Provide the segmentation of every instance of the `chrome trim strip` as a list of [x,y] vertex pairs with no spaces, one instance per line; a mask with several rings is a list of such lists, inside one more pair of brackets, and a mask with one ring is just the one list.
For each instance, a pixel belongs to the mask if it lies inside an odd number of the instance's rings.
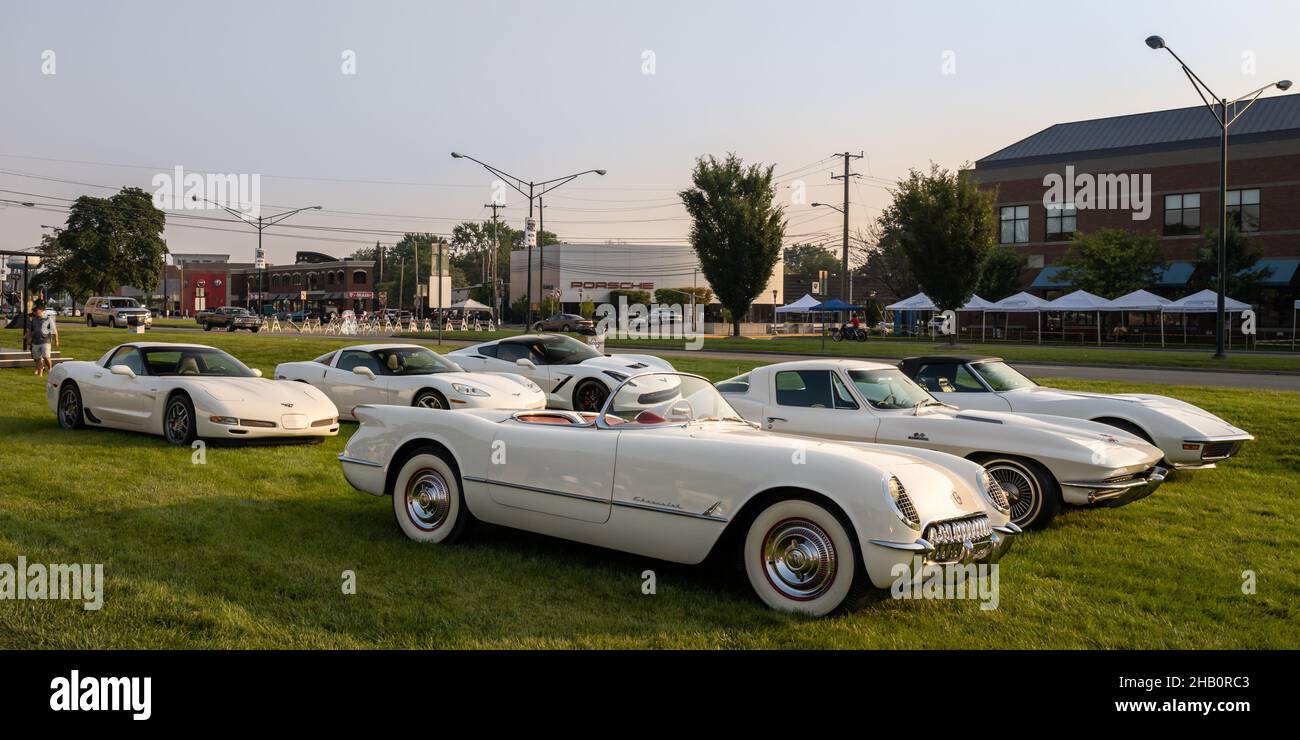
[[1132,480],[1116,483],[1091,482],[1083,481],[1069,481],[1060,483],[1062,486],[1076,488],[1095,490],[1106,490],[1119,492],[1127,489],[1140,487],[1148,485],[1148,480],[1144,478],[1137,478]]
[[339,461],[343,463],[351,463],[371,467],[376,467],[383,468],[384,464],[359,458],[351,457],[341,453],[338,456]]
[[[727,518],[717,516],[706,513],[696,513],[634,502],[623,501],[619,500],[613,500],[612,505],[621,507],[639,509],[661,513],[687,517],[722,523],[728,522]],[[717,508],[716,504],[709,509],[711,510]]]
[[1015,535],[1022,534],[1023,530],[1013,522],[1008,521],[1006,524],[994,526],[993,530],[998,533],[1006,535]]
[[[697,513],[633,502],[601,498],[580,494],[497,480],[492,480],[478,476],[462,476],[463,480],[557,496],[595,503],[601,503],[612,506],[638,509],[723,523],[730,521],[726,518],[705,513]],[[709,509],[717,508],[717,503]]]
[[922,538],[918,538],[915,542],[906,543],[875,539],[868,540],[870,543],[891,549],[907,551],[929,553],[935,548],[929,542]]

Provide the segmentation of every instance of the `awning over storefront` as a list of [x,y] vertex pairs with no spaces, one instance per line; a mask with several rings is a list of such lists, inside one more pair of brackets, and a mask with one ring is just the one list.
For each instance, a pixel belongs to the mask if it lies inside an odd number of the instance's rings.
[[1271,272],[1260,281],[1259,285],[1267,287],[1285,287],[1291,285],[1300,267],[1300,259],[1294,258],[1272,258],[1268,259],[1260,259],[1257,263],[1255,269],[1266,268]]
[[1162,272],[1157,281],[1157,285],[1163,287],[1176,287],[1186,285],[1194,273],[1196,266],[1194,262],[1186,261],[1175,261],[1168,264]]
[[1059,289],[1071,287],[1071,283],[1060,278],[1059,275],[1065,268],[1061,266],[1052,265],[1045,267],[1040,271],[1031,284],[1030,289],[1048,290]]

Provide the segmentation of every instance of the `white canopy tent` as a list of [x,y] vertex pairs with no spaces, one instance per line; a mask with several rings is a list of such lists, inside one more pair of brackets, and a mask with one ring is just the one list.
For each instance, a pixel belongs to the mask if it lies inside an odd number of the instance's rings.
[[[1083,290],[1076,290],[1047,303],[1047,310],[1052,310],[1066,312],[1094,312],[1096,317],[1096,329],[1098,346],[1102,344],[1101,331],[1101,312],[1110,308],[1110,301]],[[1064,321],[1062,321],[1062,329],[1064,332]]]
[[467,312],[474,311],[485,311],[489,313],[493,313],[493,308],[471,298],[468,298],[463,301],[451,304],[448,308],[454,310],[458,310]]
[[[1174,313],[1183,315],[1184,337],[1186,343],[1186,314],[1197,313],[1217,313],[1218,294],[1210,289],[1205,289],[1194,294],[1172,302],[1162,307],[1162,313]],[[1225,296],[1224,300],[1226,317],[1228,322],[1227,332],[1229,341],[1231,347],[1231,313],[1238,313],[1251,309],[1250,305]]]
[[[1161,312],[1164,307],[1170,304],[1170,300],[1154,294],[1142,289],[1138,289],[1110,301],[1110,306],[1107,310],[1125,312]],[[1164,318],[1161,313],[1159,322],[1160,326],[1161,346],[1165,346]]]
[[[1041,312],[1048,309],[1048,301],[1024,291],[1018,293],[993,303],[988,310],[1009,313],[1037,313],[1038,327],[1038,343],[1041,343]],[[1009,336],[1009,323],[1010,317],[1008,314],[1008,338]]]
[[908,298],[886,306],[886,310],[897,311],[934,311],[938,309],[925,293],[922,292]]
[[818,305],[822,302],[809,294],[805,294],[803,297],[789,304],[777,308],[775,312],[779,314],[788,313],[809,313],[813,307]]
[[958,310],[963,311],[981,311],[981,341],[985,341],[986,335],[986,327],[985,318],[988,310],[991,310],[994,304],[977,295],[972,295],[971,299]]

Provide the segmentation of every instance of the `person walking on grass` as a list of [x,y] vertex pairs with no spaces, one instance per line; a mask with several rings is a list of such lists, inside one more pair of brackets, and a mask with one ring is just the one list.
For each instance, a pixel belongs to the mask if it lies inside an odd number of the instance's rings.
[[43,376],[46,371],[52,370],[51,347],[51,341],[55,347],[59,346],[59,340],[55,318],[52,314],[48,314],[43,302],[37,302],[33,309],[33,315],[28,332],[24,336],[24,341],[30,341],[32,359],[36,362],[36,376]]

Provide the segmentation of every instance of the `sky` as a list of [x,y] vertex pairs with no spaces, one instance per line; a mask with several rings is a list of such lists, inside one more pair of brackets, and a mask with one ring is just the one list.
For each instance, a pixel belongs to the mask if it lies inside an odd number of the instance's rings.
[[[1211,87],[1232,98],[1280,78],[1300,78],[1300,47],[1294,43],[1300,3],[1287,2],[818,2],[701,1],[279,2],[0,1],[0,199],[37,202],[36,209],[0,203],[0,249],[35,246],[45,225],[63,225],[69,200],[85,194],[105,196],[128,184],[154,192],[154,175],[173,172],[259,175],[263,214],[320,204],[266,231],[268,258],[283,264],[302,248],[342,256],[376,241],[394,243],[404,231],[447,233],[457,222],[489,218],[495,176],[449,152],[462,151],[524,179],[541,181],[599,167],[607,176],[585,175],[546,197],[545,228],[574,242],[685,243],[690,223],[677,198],[697,156],[733,152],[746,161],[773,165],[788,218],[787,241],[839,244],[841,214],[809,203],[843,200],[835,152],[862,153],[849,194],[853,229],[865,227],[889,201],[888,185],[914,168],[963,166],[1054,123],[1194,105],[1199,99],[1170,55],[1149,50],[1142,39],[1157,32]],[[169,219],[166,239],[172,253],[214,252],[251,262],[257,235],[222,212],[186,210]],[[500,217],[520,229],[528,209],[527,200],[508,190]]]

